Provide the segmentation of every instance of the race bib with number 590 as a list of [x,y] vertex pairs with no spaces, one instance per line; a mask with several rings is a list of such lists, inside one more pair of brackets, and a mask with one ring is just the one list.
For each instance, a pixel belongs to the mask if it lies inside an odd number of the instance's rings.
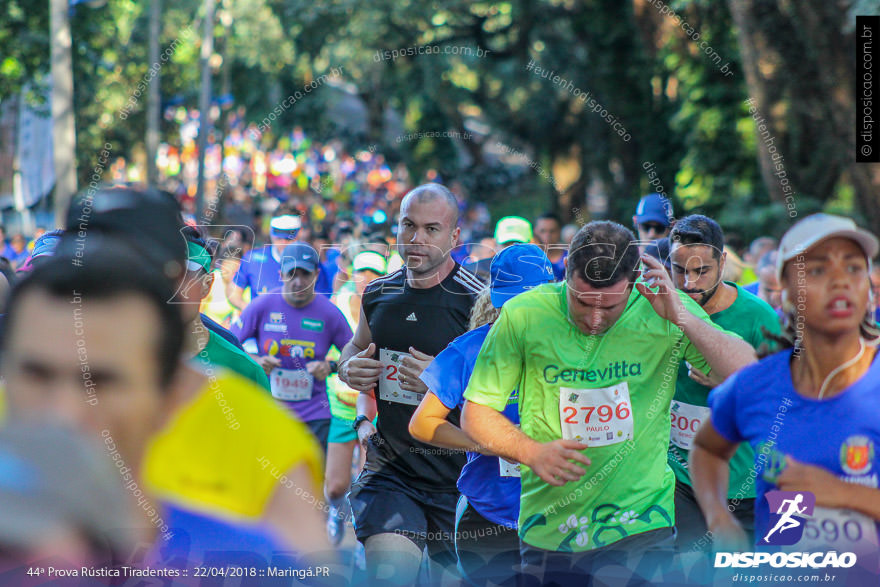
[[868,555],[877,552],[880,547],[875,521],[863,514],[847,509],[828,508],[816,506],[811,518],[806,519],[802,537],[798,543],[791,548],[806,552],[811,552],[833,550],[840,552],[853,552],[858,555]]
[[559,407],[563,439],[572,439],[596,447],[619,443],[633,438],[633,417],[627,381],[612,386],[594,389],[584,389],[560,388],[560,402]]

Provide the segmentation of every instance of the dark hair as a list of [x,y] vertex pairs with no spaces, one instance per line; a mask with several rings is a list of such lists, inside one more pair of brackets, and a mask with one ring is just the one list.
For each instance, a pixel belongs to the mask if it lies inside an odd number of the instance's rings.
[[72,199],[67,214],[66,231],[69,236],[79,236],[84,242],[96,234],[107,234],[123,240],[145,260],[157,267],[169,279],[174,280],[179,277],[185,264],[187,250],[180,233],[183,222],[180,207],[173,195],[165,191],[151,188],[121,186],[102,188],[93,193],[89,191],[79,193]]
[[576,274],[592,287],[599,288],[608,288],[623,279],[634,282],[638,275],[639,253],[634,234],[627,228],[617,223],[609,221],[593,221],[580,228],[571,242],[565,279],[569,279]]
[[[136,294],[150,302],[159,316],[159,342],[157,350],[160,384],[165,389],[179,368],[183,345],[184,327],[179,305],[170,303],[174,292],[168,279],[161,274],[153,264],[145,262],[124,240],[91,233],[83,244],[70,242],[72,237],[63,238],[54,256],[18,281],[7,300],[5,312],[7,316],[0,341],[0,348],[5,349],[15,342],[9,339],[14,321],[24,298],[33,291],[44,291],[57,298],[73,299],[76,295],[85,300],[107,300],[126,294]],[[140,315],[134,319],[152,319]],[[71,250],[77,250],[78,254],[70,255]]]
[[8,258],[4,257],[0,257],[0,271],[6,278],[8,282],[10,287],[14,285],[17,279],[16,274],[11,262]]
[[563,224],[560,217],[556,213],[548,211],[544,213],[537,217],[535,223],[541,220],[552,220],[556,222],[561,229]]
[[720,259],[724,248],[724,234],[719,224],[714,220],[703,215],[695,214],[680,218],[673,227],[669,236],[671,246],[677,243],[681,245],[705,245],[713,248],[713,258]]

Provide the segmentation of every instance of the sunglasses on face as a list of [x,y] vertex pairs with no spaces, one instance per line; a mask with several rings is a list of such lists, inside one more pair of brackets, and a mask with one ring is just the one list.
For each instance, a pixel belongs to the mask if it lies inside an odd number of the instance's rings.
[[647,233],[650,232],[661,233],[665,231],[666,227],[660,223],[652,222],[648,222],[646,223],[640,223],[639,226],[640,230]]

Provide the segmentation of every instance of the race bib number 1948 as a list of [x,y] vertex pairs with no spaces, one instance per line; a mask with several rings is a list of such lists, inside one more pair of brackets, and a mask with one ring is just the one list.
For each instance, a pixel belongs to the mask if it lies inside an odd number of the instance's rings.
[[573,439],[593,447],[604,446],[625,441],[633,438],[633,416],[627,381],[613,386],[595,389],[582,389],[560,388],[560,402],[559,406],[563,439]]

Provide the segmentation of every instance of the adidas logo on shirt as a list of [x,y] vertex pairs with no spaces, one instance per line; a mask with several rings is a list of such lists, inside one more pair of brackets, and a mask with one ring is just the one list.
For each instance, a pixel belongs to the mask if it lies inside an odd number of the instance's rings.
[[414,312],[413,312],[409,314],[406,319],[408,321],[417,321],[417,318]]

